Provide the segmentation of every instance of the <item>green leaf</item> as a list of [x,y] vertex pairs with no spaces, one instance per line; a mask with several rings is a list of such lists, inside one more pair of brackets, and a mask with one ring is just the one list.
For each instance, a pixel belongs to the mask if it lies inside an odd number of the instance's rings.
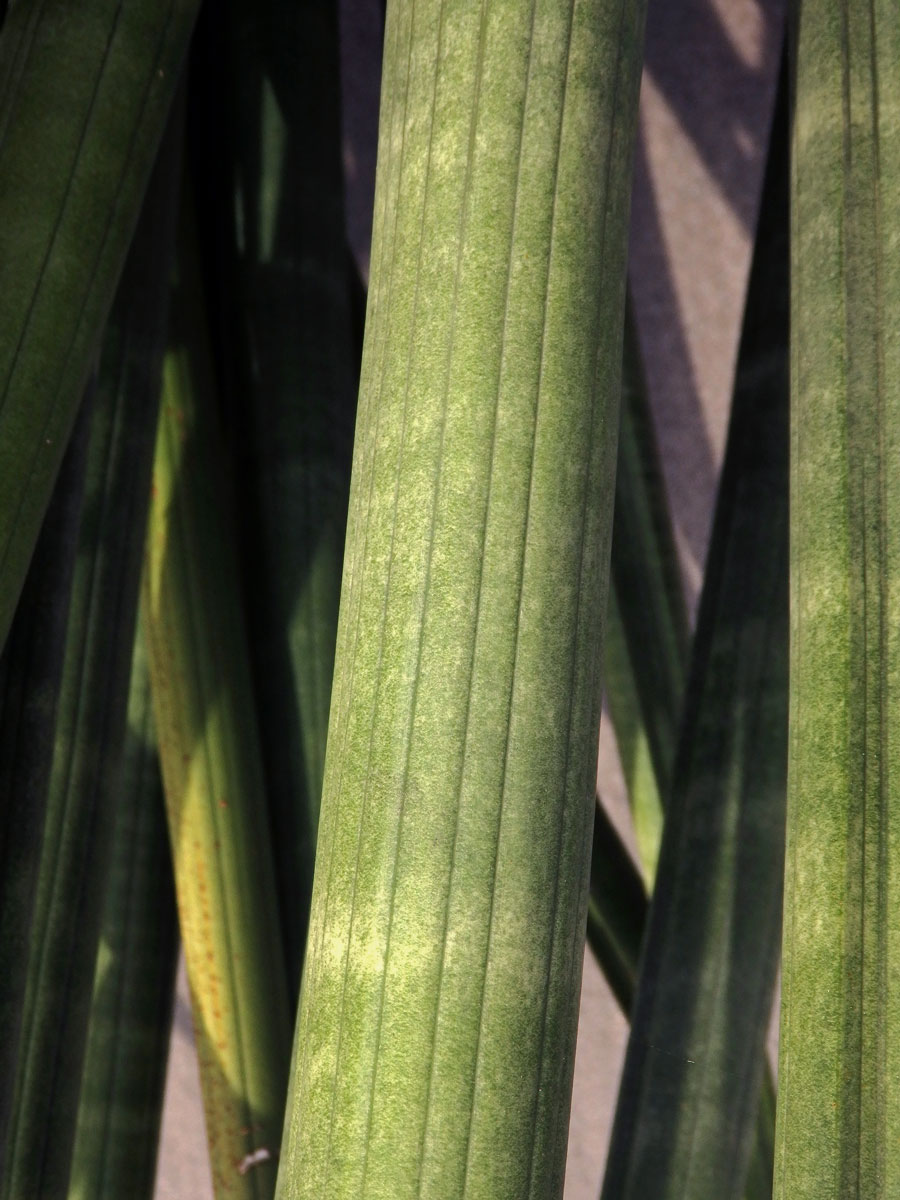
[[611,584],[605,649],[606,693],[628,791],[641,860],[648,885],[652,887],[662,834],[663,808],[668,798],[689,659],[690,637],[674,539],[644,379],[638,335],[630,305],[626,304],[620,439],[618,452],[611,566]]
[[165,324],[166,277],[173,230],[173,199],[179,144],[177,121],[164,144],[112,313],[101,359],[90,435],[85,496],[68,624],[34,918],[29,943],[28,979],[7,1156],[0,1193],[9,1200],[31,1195],[50,1200],[67,1192],[113,814],[123,739],[149,487],[153,433]]
[[287,1080],[290,1024],[261,761],[222,454],[189,205],[182,211],[177,278],[172,304],[172,341],[164,363],[162,405],[156,446],[143,594],[156,726],[160,749],[181,930],[190,987],[215,1194],[261,1200],[272,1195]]
[[784,78],[775,119],[736,376],[732,415],[698,622],[680,740],[602,1195],[609,1200],[676,1200],[741,1200],[755,1136],[763,1153],[768,1130],[759,1100],[777,959],[781,893],[787,730],[787,493],[788,489],[787,266],[787,90]]
[[150,682],[140,629],[135,645],[128,701],[128,719],[93,989],[87,1046],[82,1077],[68,1200],[152,1200],[174,993],[178,941],[173,882],[160,772],[150,705]]
[[584,935],[600,699],[598,663],[606,589],[616,441],[628,198],[644,10],[636,3],[450,5],[430,0],[388,7],[371,280],[313,909],[278,1195],[288,1197],[538,1197],[561,1195]]
[[897,522],[900,515],[900,358],[895,326],[900,296],[900,128],[898,124],[900,31],[894,4],[804,0],[796,14],[796,105],[793,130],[792,323],[791,724],[782,1006],[775,1196],[787,1200],[828,1197],[885,1198],[900,1195],[900,1007],[898,899],[900,686]]
[[203,22],[202,69],[192,80],[195,94],[202,88],[203,115],[193,157],[203,164],[201,207],[214,233],[207,263],[219,273],[208,297],[220,335],[217,348],[241,501],[238,515],[251,656],[259,710],[267,715],[260,732],[274,836],[273,840],[287,968],[295,1005],[305,944],[328,722],[351,464],[357,357],[352,335],[344,219],[338,84],[337,7],[334,0],[235,0]]
[[84,0],[13,4],[0,37],[0,647],[5,641],[50,494],[113,297],[166,120],[198,4],[196,0]]
[[596,958],[613,993],[627,1018],[630,1014],[637,977],[640,951],[648,910],[648,899],[641,877],[602,804],[598,799],[594,822],[587,924],[587,941]]
[[94,389],[92,384],[81,406],[23,589],[21,602],[0,660],[0,843],[0,1029],[0,1163],[4,1156],[5,1136],[11,1108],[27,974],[29,940],[33,916],[53,748],[59,690],[83,496]]

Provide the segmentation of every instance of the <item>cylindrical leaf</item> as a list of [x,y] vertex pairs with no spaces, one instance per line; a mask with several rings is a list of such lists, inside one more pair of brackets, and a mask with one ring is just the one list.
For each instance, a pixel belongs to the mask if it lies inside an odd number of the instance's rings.
[[0,915],[0,1103],[0,1158],[2,1162],[15,1078],[15,1069],[28,969],[28,955],[44,826],[67,624],[78,539],[92,408],[93,383],[83,403],[60,471],[7,643],[0,657]]
[[664,807],[668,799],[689,657],[690,637],[674,538],[644,378],[639,339],[630,304],[626,304],[621,415],[611,560],[611,584],[605,649],[606,693],[628,791],[645,878],[652,885],[659,852]]
[[615,997],[626,1016],[630,1014],[637,977],[639,956],[648,910],[647,895],[639,872],[599,799],[594,824],[587,926],[587,940]]
[[793,132],[792,269],[791,721],[783,974],[775,1196],[787,1200],[855,1197],[884,1200],[900,1195],[900,641],[900,341],[895,330],[900,301],[900,74],[900,26],[896,5],[888,1],[803,0],[797,10],[796,103]]
[[483,6],[401,2],[388,9],[372,266],[336,668],[309,944],[279,1197],[550,1197],[561,1193],[583,945],[599,716],[599,650],[606,589],[618,408],[627,205],[644,8],[630,0],[508,1]]

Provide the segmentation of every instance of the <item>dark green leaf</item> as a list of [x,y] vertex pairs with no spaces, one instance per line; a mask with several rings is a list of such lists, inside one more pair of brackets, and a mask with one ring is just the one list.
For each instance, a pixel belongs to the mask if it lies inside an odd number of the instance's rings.
[[736,377],[732,417],[701,604],[680,741],[603,1192],[607,1200],[741,1199],[754,1140],[777,958],[781,892],[787,729],[787,478],[788,474],[787,283],[787,91],[784,79],[775,120]]
[[68,1200],[152,1200],[174,993],[178,938],[170,854],[158,758],[150,708],[150,685],[141,632],[136,639],[128,701],[128,718],[90,1014]]
[[203,86],[195,150],[205,227],[214,231],[207,263],[218,275],[208,297],[218,332],[219,375],[225,389],[240,502],[238,513],[251,652],[268,791],[287,970],[295,1005],[305,942],[326,741],[345,533],[357,380],[357,355],[352,336],[344,220],[338,86],[337,7],[334,0],[233,0],[210,13],[195,58],[195,93]]
[[173,230],[173,204],[180,150],[180,127],[176,121],[165,142],[113,310],[101,360],[89,445],[86,490],[68,624],[35,911],[29,946],[28,976],[12,1118],[1,1194],[8,1200],[34,1195],[49,1200],[66,1195],[94,971],[114,801],[117,794],[149,489],[152,445],[165,326],[166,285]]
[[159,144],[199,0],[79,0],[44,0],[13,5],[0,37],[0,647],[4,644],[55,478],[113,297]]

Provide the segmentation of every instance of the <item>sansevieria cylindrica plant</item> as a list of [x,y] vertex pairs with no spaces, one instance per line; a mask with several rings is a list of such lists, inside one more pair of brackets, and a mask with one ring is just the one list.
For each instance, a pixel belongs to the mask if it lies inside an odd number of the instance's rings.
[[[207,0],[203,33],[186,54],[198,0],[0,0],[0,644],[0,1192],[20,1200],[150,1193],[174,947],[168,857],[175,869],[217,1197],[351,1200],[560,1200],[590,870],[590,942],[633,1025],[606,1185],[611,1200],[772,1200],[772,1092],[756,1106],[774,956],[781,849],[787,858],[776,1200],[894,1200],[900,1193],[896,854],[898,355],[893,327],[900,293],[900,23],[888,0],[794,2],[790,809],[785,846],[776,831],[785,772],[783,405],[784,279],[758,265],[774,244],[759,236],[728,454],[694,647],[684,618],[675,545],[703,557],[658,488],[647,414],[629,406],[617,452],[628,194],[643,32],[642,0],[388,0],[374,241],[345,558],[346,464],[362,320],[341,195],[370,154],[338,129],[337,0]],[[127,817],[119,774],[135,596],[150,456],[125,447],[141,416],[124,370],[113,420],[101,363],[95,400],[74,419],[101,349],[126,348],[112,304],[183,63],[187,62],[188,133],[180,137],[199,226],[177,265],[144,589],[171,845],[137,819],[119,824],[105,935],[95,944],[113,807]],[[651,56],[644,160],[655,170],[660,113],[690,141],[736,226],[755,208],[730,168],[764,158],[758,127],[690,109],[715,69],[741,94],[774,79],[782,0],[657,7],[698,36],[676,88]],[[596,736],[604,672],[641,856],[595,803]],[[668,335],[656,342],[644,307],[637,314],[657,414],[666,404]],[[613,492],[632,505],[621,509],[607,668],[602,664]],[[134,319],[161,323],[164,289],[125,281]],[[653,177],[655,213],[682,202],[665,171]],[[345,0],[342,71],[354,66],[352,0]],[[160,281],[173,267],[162,241],[144,259]],[[674,303],[693,352],[699,308]],[[681,270],[666,218],[659,267]],[[599,1174],[580,1189],[570,1173],[566,1200],[599,1194]],[[686,369],[706,403],[701,347]],[[304,979],[290,1063],[293,990]],[[140,943],[161,916],[159,954]],[[141,737],[139,778],[156,752]],[[782,206],[765,198],[761,230]],[[750,11],[759,44],[743,44]]]

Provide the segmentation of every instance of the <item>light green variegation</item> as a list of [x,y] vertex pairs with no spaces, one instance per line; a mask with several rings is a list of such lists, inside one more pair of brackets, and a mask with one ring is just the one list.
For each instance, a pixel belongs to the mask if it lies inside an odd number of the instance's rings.
[[796,104],[793,129],[792,310],[791,722],[783,977],[775,1194],[778,1200],[888,1200],[900,1194],[900,736],[900,344],[895,333],[900,300],[900,28],[895,4],[882,0],[863,5],[843,0],[802,0],[796,15]]
[[278,1194],[279,1198],[546,1197],[561,1195],[584,930],[599,713],[599,649],[605,598],[618,411],[627,203],[644,6],[608,0],[462,5],[430,0],[388,8],[372,265],[337,656],[312,916]]
[[164,362],[162,404],[156,447],[143,590],[154,712],[163,774],[181,932],[190,987],[214,1187],[218,1197],[264,1200],[272,1195],[286,1089],[290,1039],[288,997],[278,919],[269,828],[231,524],[231,499],[226,484],[193,238],[193,214],[185,202],[171,318],[172,343]]

